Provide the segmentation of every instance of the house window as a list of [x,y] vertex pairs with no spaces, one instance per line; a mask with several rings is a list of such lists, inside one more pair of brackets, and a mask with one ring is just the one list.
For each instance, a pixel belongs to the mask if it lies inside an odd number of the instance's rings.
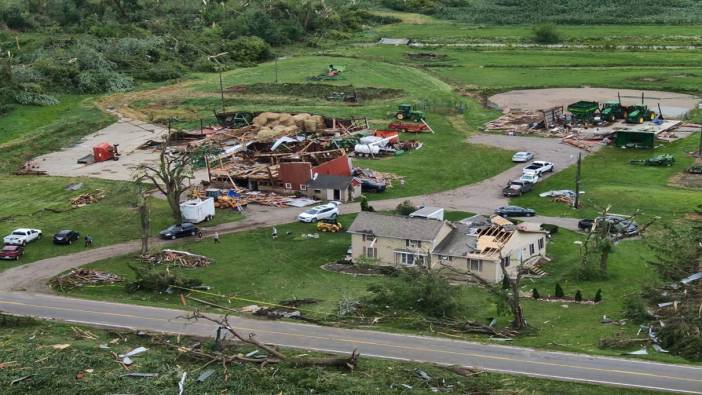
[[371,247],[365,247],[364,245],[363,250],[364,251],[363,254],[364,256],[370,258],[377,259],[377,248]]
[[288,190],[292,189],[292,184],[290,183],[285,183],[284,186],[285,184],[285,189],[289,189]]
[[301,191],[305,191],[307,190],[307,186],[304,184],[300,184],[299,188]]
[[468,259],[468,266],[470,270],[471,271],[478,272],[482,272],[482,270],[483,264],[481,260],[473,259]]
[[501,258],[501,263],[504,267],[508,267],[510,264],[510,256],[505,257]]
[[424,264],[424,256],[410,253],[402,252],[395,252],[395,259],[396,263],[398,263],[409,266],[422,265]]
[[538,246],[540,250],[544,248],[544,239],[542,238],[541,237],[538,241]]
[[321,189],[316,189],[315,188],[314,193],[318,194],[322,192]]
[[421,241],[415,240],[406,240],[406,247],[413,248],[421,248]]
[[452,256],[446,256],[440,255],[439,258],[441,260],[451,262],[452,260]]
[[535,248],[533,243],[529,245],[529,249],[530,255],[534,255],[535,251]]

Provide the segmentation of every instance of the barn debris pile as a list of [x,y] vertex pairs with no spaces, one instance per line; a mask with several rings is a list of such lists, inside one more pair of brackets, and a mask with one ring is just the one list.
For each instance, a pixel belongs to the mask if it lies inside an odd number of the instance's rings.
[[180,251],[168,249],[152,254],[142,255],[140,258],[141,261],[152,265],[160,265],[175,266],[189,268],[195,268],[206,267],[213,263],[211,259],[205,256],[195,254],[184,251]]
[[63,274],[53,278],[50,283],[50,287],[63,291],[86,285],[101,285],[117,283],[123,281],[122,277],[113,273],[100,271],[89,269],[72,269],[69,273]]
[[90,204],[96,203],[104,198],[105,198],[105,194],[103,190],[99,189],[92,192],[85,193],[75,197],[70,200],[70,203],[73,208],[83,207]]

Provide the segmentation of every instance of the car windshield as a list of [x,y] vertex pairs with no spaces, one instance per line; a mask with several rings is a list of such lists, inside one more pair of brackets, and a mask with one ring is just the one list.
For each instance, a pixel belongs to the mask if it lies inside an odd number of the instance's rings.
[[62,230],[57,233],[58,236],[65,236],[69,234],[71,232],[67,230]]
[[26,233],[21,231],[16,231],[11,233],[13,234],[11,235],[17,235],[22,236],[26,235]]

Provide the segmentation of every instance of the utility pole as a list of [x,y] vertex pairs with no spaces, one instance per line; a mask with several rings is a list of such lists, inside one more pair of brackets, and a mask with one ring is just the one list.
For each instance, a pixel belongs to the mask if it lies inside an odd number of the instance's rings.
[[578,155],[577,166],[576,174],[575,187],[575,191],[574,208],[578,209],[579,205],[580,184],[581,182],[581,154],[579,151]]
[[702,126],[700,129],[700,137],[698,150],[697,155],[698,158],[702,158]]
[[275,83],[278,84],[278,58],[276,55],[275,60],[275,64],[274,68],[275,72]]

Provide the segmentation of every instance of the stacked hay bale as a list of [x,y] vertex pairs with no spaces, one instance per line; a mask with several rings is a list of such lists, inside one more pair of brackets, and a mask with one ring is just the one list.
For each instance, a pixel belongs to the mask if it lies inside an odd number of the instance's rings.
[[321,116],[304,113],[293,115],[286,113],[281,113],[265,112],[260,114],[253,119],[253,124],[259,128],[257,135],[258,138],[263,139],[276,138],[281,136],[293,134],[302,131],[310,133],[315,133],[325,128],[324,118]]

